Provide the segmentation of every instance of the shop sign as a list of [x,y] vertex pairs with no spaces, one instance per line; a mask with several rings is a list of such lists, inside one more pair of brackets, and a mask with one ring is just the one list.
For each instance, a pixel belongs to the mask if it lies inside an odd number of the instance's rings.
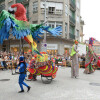
[[64,45],[64,48],[70,48],[72,46],[66,45]]
[[47,50],[57,50],[58,49],[58,45],[56,44],[47,44]]
[[41,43],[41,52],[47,52],[47,43]]

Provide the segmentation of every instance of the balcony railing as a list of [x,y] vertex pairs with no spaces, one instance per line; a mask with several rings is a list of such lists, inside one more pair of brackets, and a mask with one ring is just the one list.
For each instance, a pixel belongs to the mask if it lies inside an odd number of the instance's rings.
[[0,4],[2,2],[5,2],[5,0],[0,0]]
[[69,38],[71,39],[75,39],[75,35],[71,33],[69,33]]
[[76,4],[71,0],[70,1],[70,6],[74,9],[72,10],[76,10]]
[[76,22],[74,18],[70,16],[69,15],[69,20],[72,25],[75,26]]
[[0,12],[5,9],[5,4],[1,4],[3,5],[0,5]]

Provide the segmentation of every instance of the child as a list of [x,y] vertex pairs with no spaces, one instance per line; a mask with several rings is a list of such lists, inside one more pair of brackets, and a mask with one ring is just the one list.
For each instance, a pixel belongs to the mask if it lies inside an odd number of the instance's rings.
[[25,59],[22,55],[19,59],[19,63],[17,67],[19,70],[20,75],[19,76],[19,84],[21,89],[22,90],[17,93],[21,93],[24,92],[23,86],[24,84],[27,88],[28,89],[27,92],[29,91],[31,87],[27,85],[24,81],[25,77],[26,77],[26,73],[27,63],[26,64]]

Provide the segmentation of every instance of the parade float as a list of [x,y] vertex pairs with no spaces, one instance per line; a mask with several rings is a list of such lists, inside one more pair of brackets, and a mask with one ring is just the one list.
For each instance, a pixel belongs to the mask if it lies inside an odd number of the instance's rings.
[[34,80],[34,76],[32,75],[41,76],[41,79],[43,83],[51,83],[52,82],[52,78],[53,80],[56,76],[56,72],[57,74],[58,67],[53,66],[49,60],[48,62],[48,54],[44,53],[46,52],[41,52],[42,56],[38,54],[35,55],[35,59],[33,56],[33,58],[30,62],[28,67],[27,70],[29,73],[27,75],[26,80]]

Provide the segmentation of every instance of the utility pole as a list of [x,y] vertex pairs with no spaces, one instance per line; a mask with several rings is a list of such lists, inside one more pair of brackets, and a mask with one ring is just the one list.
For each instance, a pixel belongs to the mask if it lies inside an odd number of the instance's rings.
[[[47,48],[46,37],[46,30],[44,33],[44,38],[42,43],[42,47],[41,48],[42,52],[47,52]],[[47,17],[46,10],[46,6],[47,0],[45,0],[44,5],[43,3],[44,9],[44,21],[46,27]]]
[[[45,27],[46,25],[47,18],[46,9],[46,4],[47,0],[45,0],[44,9],[45,13],[44,17]],[[46,43],[46,31],[44,34],[44,40]]]
[[22,43],[20,42],[22,42],[20,38],[19,49],[19,53],[21,56],[21,51]]

